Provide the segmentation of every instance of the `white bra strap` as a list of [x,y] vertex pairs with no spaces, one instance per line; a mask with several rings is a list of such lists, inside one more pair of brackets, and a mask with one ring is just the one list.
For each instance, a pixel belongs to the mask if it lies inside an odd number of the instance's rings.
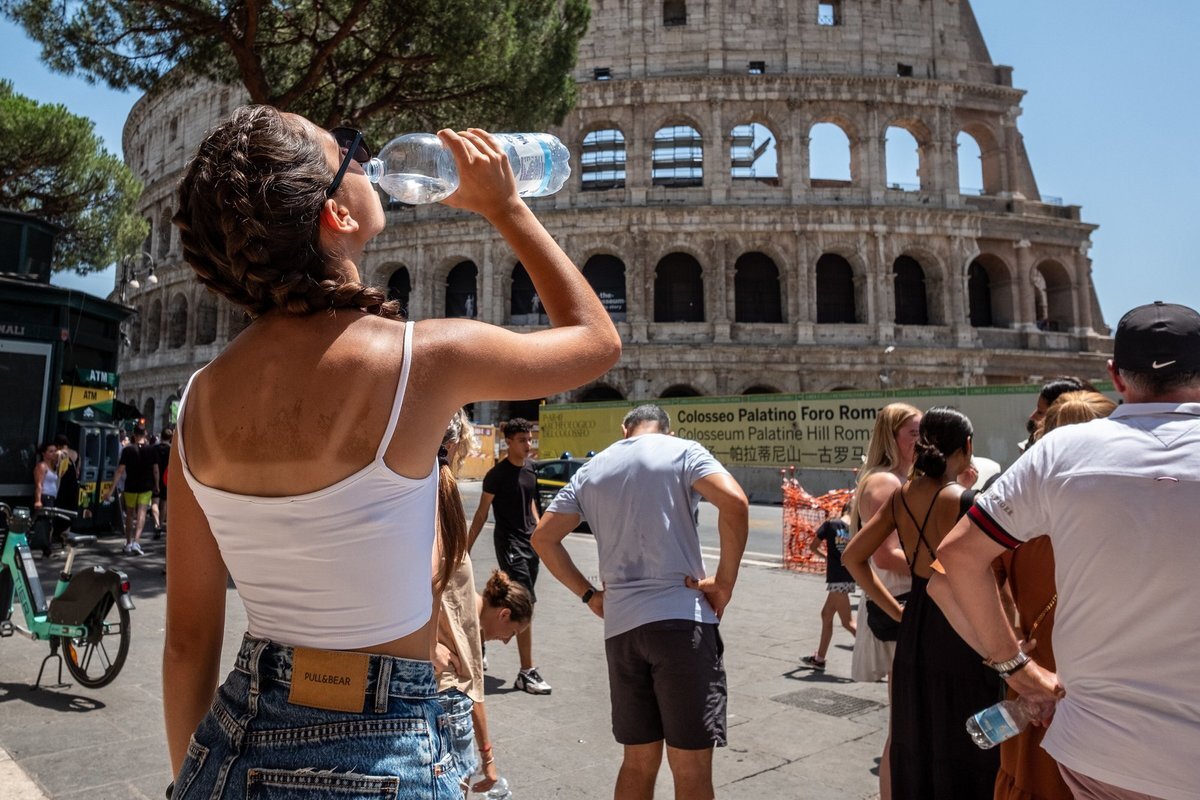
[[184,411],[190,390],[196,377],[205,367],[194,372],[188,380],[180,397],[176,420],[176,427],[173,439],[173,446],[177,447],[185,473],[189,471],[187,465],[186,453],[184,444],[183,429]]
[[376,460],[382,460],[394,434],[405,395],[412,355],[413,322],[408,320],[405,324],[402,365],[393,405],[388,423],[376,454]]

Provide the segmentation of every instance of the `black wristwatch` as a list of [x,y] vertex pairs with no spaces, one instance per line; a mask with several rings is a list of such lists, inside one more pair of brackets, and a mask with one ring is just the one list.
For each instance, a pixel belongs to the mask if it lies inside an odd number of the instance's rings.
[[594,595],[595,595],[596,591],[594,587],[589,587],[587,591],[585,591],[581,597],[583,603],[587,604]]

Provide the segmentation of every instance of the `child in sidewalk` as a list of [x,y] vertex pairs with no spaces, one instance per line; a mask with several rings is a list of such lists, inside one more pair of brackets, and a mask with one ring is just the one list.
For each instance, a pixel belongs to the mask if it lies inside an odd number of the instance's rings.
[[810,551],[821,556],[820,543],[825,542],[827,596],[820,613],[822,626],[818,649],[814,654],[802,658],[802,663],[818,671],[825,670],[827,651],[832,638],[834,615],[838,616],[843,627],[853,635],[857,630],[852,618],[849,596],[856,586],[852,577],[841,562],[841,554],[850,540],[849,516],[849,503],[842,509],[840,518],[828,520],[819,527],[810,545]]

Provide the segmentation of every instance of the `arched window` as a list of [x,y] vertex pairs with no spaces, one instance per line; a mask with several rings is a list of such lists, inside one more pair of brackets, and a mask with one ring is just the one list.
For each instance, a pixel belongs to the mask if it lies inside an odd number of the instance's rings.
[[895,307],[895,323],[899,325],[929,325],[925,273],[919,262],[908,256],[900,256],[893,264]]
[[745,389],[742,393],[742,395],[776,394],[781,391],[769,385],[756,384]]
[[456,265],[448,275],[446,283],[445,316],[449,318],[474,318],[478,316],[476,283],[478,270],[475,264],[470,261],[465,261]]
[[699,132],[687,125],[674,125],[661,128],[655,133],[652,155],[652,183],[656,185],[677,187],[700,186],[703,182],[703,143]]
[[673,398],[696,397],[702,396],[701,392],[689,385],[681,384],[677,384],[669,387],[662,392],[659,396],[661,398]]
[[157,430],[161,431],[161,428],[155,428],[156,421],[155,416],[156,405],[155,401],[152,397],[146,399],[141,408],[141,412],[150,431],[153,432]]
[[1074,294],[1068,272],[1062,265],[1055,261],[1046,261],[1037,266],[1034,273],[1036,325],[1041,331],[1066,332],[1074,325]]
[[809,135],[809,168],[811,185],[816,188],[843,187],[852,185],[852,155],[849,137],[837,123],[816,123],[811,129]]
[[158,250],[157,257],[161,261],[167,258],[170,252],[172,228],[172,213],[169,208],[164,210],[161,216],[159,228]]
[[229,310],[229,317],[228,340],[231,341],[250,324],[251,320],[250,316],[244,309],[236,305],[232,305]]
[[167,400],[160,413],[161,417],[159,429],[176,424],[177,423],[179,407],[179,398],[172,394]]
[[411,287],[411,282],[408,268],[400,266],[388,277],[387,288],[387,296],[389,300],[394,300],[400,303],[402,313],[407,317]]
[[156,298],[151,301],[146,323],[145,340],[145,351],[149,353],[158,350],[161,338],[163,310],[162,299]]
[[773,260],[762,253],[752,252],[741,255],[735,263],[735,321],[741,323],[779,323],[783,321],[779,271]]
[[991,282],[987,270],[979,261],[975,259],[968,268],[968,311],[970,324],[974,327],[993,327],[992,299]]
[[921,188],[920,167],[920,147],[915,137],[906,129],[892,125],[886,131],[885,153],[886,165],[886,182],[889,189],[903,191],[916,191]]
[[830,323],[837,324],[855,323],[857,319],[853,270],[849,262],[841,255],[826,253],[818,259],[816,269],[817,297],[817,323],[822,324]]
[[518,261],[513,267],[510,306],[510,320],[512,324],[521,325],[545,325],[549,322],[532,281],[523,265]]
[[625,399],[623,394],[617,389],[606,384],[596,384],[581,390],[576,402],[595,402],[619,400]]
[[759,123],[751,123],[737,126],[731,131],[731,175],[734,180],[755,180],[778,186],[778,163],[775,139],[767,127]]
[[626,289],[625,266],[620,259],[610,255],[601,254],[590,257],[583,268],[583,275],[598,296],[613,322],[621,322],[626,320]]
[[140,352],[142,344],[144,308],[139,307],[138,311],[131,320],[129,332],[129,352],[134,355]]
[[979,144],[973,136],[964,131],[958,134],[956,144],[959,186],[959,193],[966,195],[984,195],[984,183],[981,151]]
[[581,154],[581,181],[583,190],[600,190],[625,187],[625,176],[626,150],[624,137],[620,129],[604,129],[590,132],[583,139]]
[[684,253],[672,253],[663,258],[656,267],[654,290],[654,322],[704,322],[704,301],[702,268],[695,258]]
[[186,342],[188,315],[188,302],[182,293],[173,296],[169,304],[167,346],[171,349],[176,349],[184,346]]
[[212,344],[217,338],[217,307],[215,297],[206,291],[201,296],[196,308],[196,323],[195,344],[200,345]]
[[663,4],[663,25],[667,27],[687,25],[687,12],[685,0],[665,0]]

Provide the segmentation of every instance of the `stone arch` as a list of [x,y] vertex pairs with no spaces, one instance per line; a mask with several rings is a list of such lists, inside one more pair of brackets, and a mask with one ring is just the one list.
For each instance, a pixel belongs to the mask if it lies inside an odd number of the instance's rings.
[[403,265],[385,265],[384,270],[392,269],[387,281],[387,299],[397,301],[400,305],[402,314],[407,318],[409,314],[410,299],[412,286],[410,273],[407,267]]
[[750,120],[738,124],[730,132],[730,167],[732,179],[736,181],[742,180],[757,181],[773,185],[779,185],[777,136],[772,128],[764,122],[756,120]]
[[700,262],[690,254],[676,251],[665,256],[656,264],[654,284],[654,322],[703,322],[705,318],[703,272]]
[[516,325],[545,325],[549,323],[532,280],[521,262],[517,261],[514,266],[511,274],[510,303],[510,323]]
[[734,267],[735,323],[780,323],[784,322],[780,272],[773,259],[761,252],[747,252],[738,257]]
[[1035,320],[1038,328],[1043,331],[1066,332],[1075,326],[1074,298],[1075,294],[1069,271],[1058,260],[1048,259],[1038,263],[1031,276],[1034,284]]
[[675,116],[670,118],[655,129],[652,148],[651,167],[652,184],[656,186],[678,187],[703,186],[703,160],[704,144],[699,125],[687,118]]
[[145,420],[149,432],[161,431],[162,428],[155,429],[155,418],[156,404],[153,397],[148,397],[139,405],[140,411]]
[[889,190],[904,192],[915,192],[924,189],[925,161],[925,149],[915,134],[903,125],[889,125],[883,133],[883,150],[884,172]]
[[658,396],[660,399],[675,398],[698,397],[703,396],[702,392],[688,384],[672,384],[662,391]]
[[589,257],[582,270],[585,278],[596,293],[614,322],[624,322],[627,317],[627,300],[626,267],[623,261],[615,256],[604,253],[598,253]]
[[596,383],[578,390],[575,402],[598,402],[620,400],[625,400],[625,395],[621,390],[607,383]]
[[779,394],[783,392],[779,389],[770,385],[759,383],[755,383],[743,389],[739,394],[744,395]]
[[616,123],[601,123],[592,127],[583,136],[580,147],[580,165],[581,187],[584,191],[624,188],[626,177],[626,147],[624,134]]
[[181,291],[171,297],[168,307],[167,326],[167,348],[172,349],[177,349],[182,347],[186,344],[187,336],[189,305],[186,297]]
[[[959,193],[971,194],[976,188],[983,195],[996,195],[1004,191],[1003,163],[1002,152],[997,136],[989,126],[981,122],[971,122],[962,126],[955,138],[956,164],[959,177]],[[971,155],[977,148],[979,155],[979,168],[971,167],[964,170],[963,155],[963,135],[968,137],[975,143],[975,148],[971,149]],[[979,186],[970,186],[968,182],[973,179],[981,182]]]
[[448,271],[445,283],[445,317],[450,318],[475,318],[479,317],[478,300],[478,268],[472,260],[461,261]]
[[825,252],[817,259],[815,272],[816,279],[817,324],[852,324],[858,322],[861,317],[857,295],[859,294],[856,284],[854,267],[845,256],[834,252]]
[[162,261],[168,258],[171,249],[172,229],[172,211],[169,206],[162,211],[158,228],[157,258]]
[[929,305],[927,291],[926,273],[921,263],[910,255],[901,255],[893,262],[892,269],[895,313],[894,320],[897,325],[930,325]]
[[141,350],[142,346],[143,324],[143,320],[145,313],[145,305],[139,305],[137,311],[130,322],[129,337],[129,343],[128,347],[131,355],[137,355]]
[[159,430],[174,424],[171,418],[173,406],[177,413],[179,398],[176,394],[172,394],[167,399],[160,411],[160,421]]
[[145,339],[145,351],[149,353],[156,352],[160,345],[162,328],[163,304],[161,297],[156,297],[150,301],[146,324]]
[[215,342],[217,335],[217,321],[218,313],[215,296],[203,289],[196,306],[196,320],[195,343],[199,345],[207,345]]
[[835,113],[825,113],[815,117],[807,132],[809,175],[810,185],[815,188],[842,188],[858,184],[860,177],[860,151],[857,128],[848,117]]
[[1016,320],[1016,300],[1014,294],[1016,287],[1012,271],[1006,262],[997,255],[985,253],[978,256],[971,261],[967,269],[968,320],[973,327],[1011,328]]

